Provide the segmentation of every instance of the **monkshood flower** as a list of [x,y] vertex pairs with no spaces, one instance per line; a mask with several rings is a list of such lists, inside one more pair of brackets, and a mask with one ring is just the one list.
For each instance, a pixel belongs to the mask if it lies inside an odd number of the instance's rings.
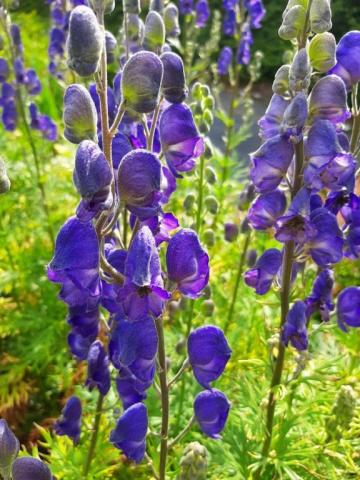
[[257,29],[261,28],[262,24],[261,23],[265,15],[266,11],[262,2],[262,0],[245,0],[244,5],[244,6],[248,11],[250,22],[251,27]]
[[224,236],[226,241],[230,242],[234,242],[238,236],[239,234],[239,226],[233,223],[228,222],[224,224]]
[[96,72],[98,68],[103,46],[103,35],[95,14],[91,8],[84,6],[77,6],[71,13],[69,23],[69,34],[67,43],[68,55],[68,66],[78,74],[83,77],[91,76]]
[[348,191],[344,189],[341,189],[343,190],[333,192],[329,192],[329,193],[325,201],[325,206],[329,211],[335,215],[337,215],[340,210],[347,204],[348,204],[350,197],[350,195]]
[[347,105],[347,92],[344,82],[337,75],[330,75],[320,79],[315,85],[311,92],[309,99],[309,120],[314,121],[318,119],[327,119],[336,125],[345,122],[351,115]]
[[146,437],[148,426],[148,419],[146,406],[142,403],[136,403],[126,410],[119,419],[115,428],[110,434],[110,442],[114,444],[117,448],[121,449],[126,456],[137,463],[141,462],[145,454],[146,444]]
[[81,431],[81,424],[82,408],[80,399],[76,396],[71,396],[67,401],[61,413],[61,415],[54,425],[54,430],[56,434],[60,436],[65,435],[72,439],[75,445],[79,442]]
[[355,259],[360,257],[360,199],[355,194],[351,193],[349,197],[348,201],[341,209],[341,213],[346,223],[345,227],[346,237],[346,248],[345,252],[346,256],[350,258]]
[[100,315],[98,306],[92,307],[89,308],[87,305],[82,305],[75,307],[70,307],[67,319],[67,323],[71,326],[71,331],[68,336],[68,343],[71,353],[79,360],[86,360],[91,346],[98,336]]
[[15,50],[16,56],[20,56],[21,58],[23,51],[23,46],[21,36],[21,32],[19,26],[16,24],[12,23],[10,27],[10,33],[13,44],[15,48]]
[[153,381],[156,369],[155,363],[158,345],[158,338],[155,325],[154,320],[151,316],[144,316],[137,322],[132,322],[125,319],[121,313],[115,317],[114,331],[112,331],[109,346],[109,355],[112,363],[121,373],[123,379],[137,380],[142,383],[138,385],[144,393],[150,387]]
[[98,121],[97,112],[94,103],[87,89],[81,85],[77,84],[74,84],[67,87],[64,96],[64,104],[63,119],[65,127],[64,134],[65,138],[72,143],[77,144],[84,140],[96,140],[97,122]]
[[206,25],[209,19],[210,15],[210,10],[209,5],[207,0],[198,0],[196,4],[195,11],[196,9],[196,26],[199,28],[204,28]]
[[161,164],[157,156],[151,152],[146,150],[141,149],[131,151],[122,158],[118,170],[118,185],[121,201],[125,203],[128,209],[142,220],[144,220],[157,214],[160,208],[159,203],[161,196]]
[[161,55],[160,58],[162,62],[164,71],[163,74],[163,78],[161,86],[161,91],[164,97],[168,102],[177,104],[184,101],[188,94],[188,88],[187,90],[185,75],[183,62],[180,56],[171,52],[166,52]]
[[348,327],[360,327],[360,287],[354,287],[356,286],[346,288],[339,294],[337,302],[337,312],[338,324],[340,328],[344,331],[348,331]]
[[223,76],[228,75],[231,64],[232,64],[233,52],[231,48],[227,46],[224,46],[220,52],[217,64],[217,70],[219,75]]
[[113,176],[108,162],[104,154],[99,147],[99,146],[90,140],[84,140],[79,145],[76,154],[73,176],[74,183],[78,192],[82,198],[76,212],[78,218],[82,221],[87,222],[100,212],[110,208],[113,200],[111,192],[111,183]]
[[205,147],[204,140],[199,134],[195,124],[191,110],[186,105],[180,104],[175,104],[164,110],[160,118],[159,130],[162,149],[168,166],[175,178],[180,176],[178,172],[184,172],[194,169],[196,159],[204,153]]
[[8,425],[5,419],[0,419],[0,474],[5,478],[10,478],[10,472],[11,466],[18,454],[20,445],[17,438],[8,426]]
[[127,107],[139,113],[150,113],[155,109],[158,102],[163,73],[163,68],[162,63],[158,56],[151,52],[142,51],[134,54],[126,63],[123,70],[121,81],[121,87],[124,101],[126,102]]
[[268,139],[257,151],[251,155],[251,159],[252,165],[250,173],[250,177],[256,188],[261,193],[266,193],[276,189],[281,182],[289,167],[294,154],[294,147],[292,143],[287,140],[284,136],[278,135]]
[[225,12],[223,20],[223,33],[228,36],[232,36],[235,34],[236,30],[236,13],[235,9],[229,9],[225,11]]
[[262,140],[266,140],[279,134],[282,125],[284,114],[286,110],[289,105],[290,101],[282,96],[275,93],[272,97],[263,117],[262,116],[258,122],[259,130],[259,135]]
[[194,5],[193,0],[179,0],[179,10],[181,15],[189,15],[193,12],[194,8]]
[[330,312],[335,308],[332,299],[332,291],[334,283],[334,276],[332,270],[328,269],[324,269],[318,275],[314,282],[311,294],[305,299],[306,309],[306,315],[309,319],[315,312],[319,312],[322,321],[328,321],[330,317]]
[[245,283],[249,286],[255,289],[256,293],[260,295],[263,295],[267,293],[271,287],[273,281],[281,266],[282,258],[282,253],[276,249],[267,249],[258,259],[254,267],[246,272],[244,276]]
[[250,26],[247,22],[243,25],[241,33],[241,37],[237,53],[237,63],[241,65],[249,65],[251,58],[251,48],[253,44],[253,38]]
[[303,130],[307,119],[308,113],[307,99],[304,93],[300,92],[292,100],[289,105],[286,109],[284,113],[283,121],[281,126],[281,130],[283,134],[290,138],[293,143],[299,143],[303,137]]
[[250,224],[254,229],[260,230],[264,230],[273,226],[278,218],[284,213],[286,206],[286,197],[283,191],[277,189],[272,192],[261,195],[255,199],[251,206],[247,217]]
[[146,391],[149,387],[149,382],[143,382],[133,375],[126,369],[121,369],[118,371],[118,375],[116,379],[116,385],[119,396],[121,399],[124,410],[130,407],[136,403],[141,402],[146,399],[147,396]]
[[292,92],[298,92],[305,91],[309,88],[310,84],[311,76],[311,67],[308,54],[306,49],[302,48],[296,53],[292,62],[290,66],[289,73],[289,87]]
[[0,58],[0,83],[6,81],[10,73],[9,67],[7,62],[4,58]]
[[25,73],[24,80],[24,84],[26,88],[28,93],[31,95],[38,95],[41,91],[42,88],[41,83],[34,69],[28,69]]
[[235,9],[238,2],[236,1],[238,0],[223,0],[222,2],[222,6],[224,9],[225,10],[230,10]]
[[154,237],[157,248],[160,244],[166,241],[169,241],[171,237],[169,233],[179,227],[179,223],[176,217],[171,213],[161,213],[160,215],[152,217],[142,222],[143,225],[147,225],[150,229]]
[[[108,114],[110,123],[113,121],[116,114],[117,108],[114,91],[109,87],[107,87],[107,92]],[[100,99],[96,88],[96,84],[92,83],[89,87],[89,92],[93,102],[96,108],[98,120],[98,130],[101,131],[101,118]]]
[[91,346],[88,353],[87,362],[87,376],[85,384],[90,390],[97,388],[101,395],[105,396],[108,392],[110,388],[110,381],[109,360],[104,347],[101,341],[97,340]]
[[304,172],[304,179],[305,183],[314,190],[319,190],[326,188],[333,191],[340,190],[345,187],[350,191],[353,189],[355,181],[355,171],[356,163],[354,158],[350,153],[346,153],[341,147],[335,126],[329,120],[317,120],[311,128],[308,134],[306,146],[306,155],[308,158],[308,162]]
[[177,38],[180,34],[179,18],[179,14],[178,7],[173,3],[169,3],[164,9],[163,16],[166,32],[166,36],[170,38]]
[[149,11],[145,21],[145,25],[143,43],[142,45],[145,50],[148,50],[156,53],[160,53],[165,41],[165,26],[162,18],[160,14],[156,11]]
[[55,141],[57,138],[57,125],[49,116],[45,115],[39,114],[37,106],[33,103],[29,104],[30,122],[30,126],[32,129],[40,131],[43,137],[44,138],[50,141]]
[[220,328],[212,325],[207,325],[196,329],[189,335],[187,344],[189,361],[196,379],[201,386],[208,389],[211,388],[211,382],[215,381],[222,374],[231,355],[231,350],[223,332]]
[[2,121],[4,128],[8,131],[14,131],[16,128],[18,115],[17,114],[16,104],[15,99],[15,90],[12,84],[5,82],[2,85],[2,91],[0,100],[0,104],[3,108],[2,115]]
[[68,22],[68,13],[66,9],[66,6],[62,0],[54,0],[51,4],[50,11],[50,15],[52,26],[50,30],[48,52],[49,60],[48,69],[51,74],[57,76],[58,78],[62,78],[62,74],[58,71],[60,62],[64,58],[67,34]]
[[197,235],[193,230],[187,229],[182,229],[173,236],[169,242],[166,254],[166,260],[168,276],[169,280],[175,283],[179,291],[184,295],[191,298],[197,298],[208,283],[209,277],[209,259],[208,254],[202,249]]
[[288,347],[289,341],[293,347],[300,351],[306,350],[308,347],[308,338],[306,325],[307,323],[306,308],[306,304],[302,301],[297,301],[291,308],[287,315],[285,324],[284,324],[281,338],[283,343]]
[[[121,161],[125,156],[127,154],[133,150],[132,144],[128,136],[122,133],[118,132],[113,138],[112,143],[112,159],[113,167],[116,171],[119,166]],[[102,149],[102,138],[99,134],[99,145]]]
[[144,224],[136,234],[129,249],[125,264],[125,282],[119,297],[122,303],[124,310],[130,321],[137,321],[142,319],[146,315],[151,314],[157,317],[161,315],[164,305],[164,301],[170,299],[170,294],[164,288],[159,255],[155,244],[155,240],[149,228]]
[[91,223],[82,223],[75,217],[71,217],[61,228],[56,239],[55,250],[55,254],[48,267],[48,277],[50,281],[63,284],[59,296],[59,298],[72,307],[84,305],[93,306],[97,305],[99,298],[99,242],[94,227]]
[[107,63],[109,64],[114,63],[115,59],[115,54],[117,46],[117,41],[115,37],[111,32],[107,31],[105,33],[105,43],[106,51]]
[[336,49],[336,56],[337,64],[328,72],[331,74],[335,74],[342,78],[347,88],[349,89],[360,81],[360,31],[350,31],[341,38]]
[[45,463],[40,460],[36,458],[30,457],[22,457],[16,459],[12,466],[12,480],[52,480],[53,477],[49,468]]
[[225,395],[220,391],[216,389],[206,390],[197,395],[194,402],[194,409],[195,417],[203,433],[214,439],[220,439],[221,435],[220,434],[224,428],[227,420],[230,408],[230,403]]

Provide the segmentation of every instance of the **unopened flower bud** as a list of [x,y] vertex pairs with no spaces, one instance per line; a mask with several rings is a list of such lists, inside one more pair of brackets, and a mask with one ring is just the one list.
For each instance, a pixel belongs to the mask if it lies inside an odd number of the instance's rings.
[[165,99],[171,103],[180,103],[184,101],[187,96],[188,92],[186,84],[184,67],[183,62],[180,56],[171,52],[166,52],[161,55],[160,58],[162,62],[164,70],[161,89]]
[[207,141],[205,145],[204,157],[207,159],[211,159],[213,155],[213,150],[211,146]]
[[246,258],[246,262],[247,264],[250,268],[254,266],[256,262],[257,258],[257,251],[254,249],[250,249],[247,253]]
[[151,0],[150,3],[149,11],[155,11],[159,13],[161,15],[163,15],[164,7],[164,0]]
[[311,70],[310,64],[307,52],[305,48],[303,48],[298,51],[293,60],[293,62],[290,68],[289,77],[289,84],[290,90],[296,92],[296,91],[307,90],[310,84]]
[[205,109],[203,113],[203,119],[205,123],[209,126],[211,126],[214,120],[213,114],[212,113],[209,109]]
[[211,297],[211,288],[209,284],[207,284],[202,293],[202,296],[206,299],[210,299]]
[[289,81],[290,65],[282,65],[277,71],[273,82],[272,87],[273,92],[279,95],[285,96],[289,91]]
[[73,143],[77,144],[84,140],[96,140],[97,113],[95,105],[87,89],[81,85],[77,84],[73,84],[66,89],[64,97],[64,109],[63,118],[65,127],[64,134],[67,140]]
[[284,12],[282,25],[280,27],[278,33],[280,37],[286,40],[291,40],[298,37],[298,35],[303,32],[306,19],[306,11],[304,7],[300,5],[296,5]]
[[202,97],[202,93],[201,88],[202,86],[200,82],[196,82],[193,86],[191,91],[192,95],[193,98],[198,101],[201,101]]
[[208,229],[204,231],[203,238],[205,244],[209,247],[211,247],[215,245],[215,236],[213,230],[209,229]]
[[9,480],[10,478],[11,466],[18,454],[19,450],[19,441],[9,427],[5,419],[0,419],[0,474],[3,476],[4,480]]
[[215,105],[215,101],[213,96],[211,94],[204,99],[203,100],[202,105],[203,109],[213,110]]
[[180,35],[179,18],[179,12],[177,6],[173,3],[169,3],[165,8],[163,13],[163,17],[166,31],[166,35],[171,38],[172,37],[177,37]]
[[219,202],[217,200],[214,196],[207,196],[205,199],[204,204],[205,202],[205,206],[211,214],[215,215],[218,211],[219,206]]
[[189,302],[188,298],[184,296],[182,296],[180,301],[179,306],[180,310],[184,311],[185,310],[187,309]]
[[123,0],[123,11],[129,14],[139,14],[141,10],[140,5],[140,0]]
[[185,339],[181,339],[183,340],[178,341],[176,345],[175,346],[176,353],[179,354],[183,353],[186,347],[187,343]]
[[40,460],[36,458],[30,457],[23,457],[16,459],[12,467],[12,476],[13,480],[52,480],[52,475],[49,468],[45,463]]
[[[215,171],[212,166],[207,166],[205,169],[205,177],[208,183],[212,185],[216,183],[217,179],[217,176]],[[206,154],[206,149],[205,152]]]
[[207,476],[208,458],[208,452],[204,446],[197,442],[192,442],[185,447],[183,455],[180,461],[180,471],[178,475],[177,480],[205,480]]
[[196,199],[194,194],[193,193],[189,193],[185,198],[183,204],[183,206],[186,211],[186,212],[190,212],[193,209],[195,202]]
[[[0,194],[7,193],[10,189],[11,183],[9,178],[7,174],[6,167],[4,162],[0,157]],[[0,427],[1,429],[1,424]]]
[[159,99],[159,94],[163,73],[163,68],[162,63],[158,56],[151,52],[146,52],[142,51],[134,54],[126,63],[123,70],[122,81],[122,91],[124,100],[129,108],[139,113],[150,113],[155,109]]
[[330,0],[314,0],[311,6],[310,13],[310,23],[312,32],[317,33],[322,33],[331,30],[332,26],[331,15],[331,11]]
[[350,385],[342,385],[336,399],[336,401],[332,412],[337,420],[339,426],[343,429],[347,429],[352,421],[354,415],[356,404],[356,398],[355,393],[353,389]]
[[159,53],[165,41],[165,28],[163,20],[159,13],[155,11],[150,11],[147,16],[145,22],[145,26],[143,44],[144,49],[155,52]]
[[69,32],[67,48],[69,57],[68,62],[69,67],[79,75],[85,77],[92,75],[98,70],[99,63],[103,46],[103,33],[93,10],[88,7],[82,5],[75,8],[70,15],[69,26]]
[[143,34],[144,30],[144,26],[143,22],[139,16],[138,14],[127,14],[128,39],[132,42],[137,43],[141,43],[142,41]]
[[208,317],[212,316],[214,312],[215,308],[215,305],[213,301],[214,300],[208,299],[204,301],[202,305],[202,310],[205,316]]
[[105,40],[107,59],[107,63],[110,64],[114,62],[115,60],[115,53],[117,46],[117,41],[113,34],[111,32],[107,31],[105,33]]
[[329,71],[336,63],[336,41],[334,35],[328,32],[323,32],[325,33],[320,33],[314,36],[310,43],[309,48],[309,54],[311,66],[316,70],[322,73]]
[[242,221],[240,225],[240,229],[241,233],[245,233],[249,232],[251,228],[247,217],[245,217]]
[[115,8],[115,0],[90,0],[90,4],[91,6],[94,10],[96,12],[108,14],[112,13]]
[[226,241],[229,242],[234,242],[238,236],[239,234],[239,227],[235,223],[231,223],[229,222],[224,224],[224,236]]

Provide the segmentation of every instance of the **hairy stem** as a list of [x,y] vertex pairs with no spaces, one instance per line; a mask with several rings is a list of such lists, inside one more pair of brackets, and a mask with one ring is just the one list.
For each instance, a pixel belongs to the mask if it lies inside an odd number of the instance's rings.
[[169,391],[167,381],[167,377],[166,356],[164,335],[163,320],[161,317],[156,319],[156,327],[158,335],[158,359],[159,367],[158,372],[160,384],[162,413],[161,438],[159,472],[159,480],[165,480],[166,470],[166,464],[168,449],[168,437],[169,415]]
[[101,417],[104,398],[100,393],[97,401],[95,417],[94,426],[92,434],[89,448],[84,469],[84,478],[87,478],[95,450],[96,446],[99,429]]

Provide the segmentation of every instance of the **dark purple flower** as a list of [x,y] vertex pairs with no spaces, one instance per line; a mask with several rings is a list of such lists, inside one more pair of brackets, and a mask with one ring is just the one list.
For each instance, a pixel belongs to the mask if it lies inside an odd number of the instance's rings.
[[16,104],[14,99],[8,99],[4,105],[3,104],[2,120],[4,127],[7,131],[14,131],[16,128],[18,115],[17,114]]
[[21,38],[21,34],[19,26],[16,24],[12,23],[10,26],[10,31],[12,42],[14,46],[16,51],[16,55],[21,55],[23,51],[23,47]]
[[197,298],[208,283],[209,277],[209,258],[207,254],[202,248],[197,235],[193,230],[187,229],[182,229],[173,236],[169,242],[166,254],[167,271],[169,280],[176,283],[177,287],[182,294],[191,298]]
[[345,122],[351,115],[347,105],[347,91],[344,83],[337,75],[330,75],[320,79],[315,85],[312,90],[309,99],[309,120],[314,121],[320,119],[328,120],[336,125]]
[[109,64],[114,63],[115,59],[115,54],[117,46],[117,41],[115,37],[111,32],[107,31],[105,33],[105,42],[106,46],[107,62]]
[[12,431],[9,427],[5,419],[0,419],[0,471],[1,475],[5,478],[9,478],[11,466],[18,454],[20,445],[19,441]]
[[165,52],[160,57],[164,70],[161,88],[162,93],[167,101],[171,103],[180,103],[184,101],[188,94],[188,90],[186,84],[184,68],[183,62],[180,56],[172,52]]
[[337,302],[337,310],[338,324],[341,329],[346,332],[349,329],[346,327],[360,327],[360,287],[353,286],[346,288],[339,294]]
[[9,75],[9,67],[7,62],[4,58],[0,58],[0,83],[6,81]]
[[187,345],[189,361],[196,379],[201,386],[210,389],[211,387],[210,383],[216,380],[222,374],[231,355],[231,350],[223,332],[220,328],[212,325],[196,328],[189,336]]
[[87,373],[87,378],[85,384],[90,390],[97,388],[101,395],[105,396],[108,392],[110,388],[110,381],[109,360],[104,348],[103,344],[98,340],[91,345],[88,353],[87,362],[88,366]]
[[17,84],[24,84],[25,80],[25,70],[22,58],[18,57],[16,58],[15,58],[13,66],[14,68],[15,79]]
[[27,90],[30,95],[36,95],[40,93],[42,88],[41,83],[34,69],[29,69],[25,72],[24,83],[25,85]]
[[72,354],[79,360],[85,360],[87,359],[90,347],[97,338],[99,331],[99,325],[100,315],[98,305],[88,307],[86,304],[75,307],[70,307],[66,322],[71,326],[71,331],[68,336],[68,344]]
[[160,201],[161,204],[167,204],[171,196],[175,191],[177,186],[176,184],[176,180],[174,176],[171,172],[166,166],[162,166],[162,181],[161,179],[162,195]]
[[251,58],[251,48],[253,44],[253,38],[251,30],[249,23],[245,23],[242,28],[240,41],[237,52],[237,63],[241,65],[249,65]]
[[142,222],[143,225],[147,225],[150,229],[154,237],[156,246],[158,246],[165,241],[169,241],[171,237],[169,233],[179,227],[179,223],[176,217],[171,213],[163,213],[158,216],[152,217]]
[[334,283],[334,278],[333,273],[330,269],[326,269],[321,271],[315,280],[311,294],[305,299],[306,307],[306,315],[309,319],[315,312],[319,312],[321,317],[322,321],[328,321],[330,316],[330,312],[334,309],[334,305],[332,301],[332,291]]
[[344,189],[341,190],[333,192],[329,192],[325,202],[325,206],[329,211],[335,215],[339,214],[338,213],[349,201],[350,196],[348,191]]
[[127,369],[120,369],[117,376],[116,380],[116,384],[117,390],[122,402],[124,410],[130,407],[136,403],[141,402],[146,399],[147,396],[146,391],[149,387],[149,382],[144,382],[140,380],[134,375],[130,373]]
[[276,275],[281,267],[282,257],[282,253],[276,249],[269,249],[262,254],[256,262],[255,267],[245,273],[244,278],[246,284],[255,289],[256,293],[262,295],[268,292]]
[[233,223],[225,223],[224,226],[224,230],[225,240],[229,242],[231,242],[235,241],[239,234],[239,226]]
[[261,28],[261,23],[265,15],[266,11],[262,2],[262,0],[245,0],[244,5],[245,7],[248,11],[250,19],[250,23],[251,27],[257,29]]
[[294,145],[281,135],[277,135],[267,140],[251,157],[252,165],[250,173],[250,177],[256,188],[261,193],[267,193],[277,188],[286,174],[292,160],[294,152]]
[[146,437],[148,426],[147,410],[145,405],[141,403],[136,403],[126,410],[119,419],[115,428],[110,434],[110,442],[123,451],[126,456],[137,463],[140,463],[145,454],[146,444]]
[[64,96],[64,107],[63,118],[65,127],[64,134],[65,138],[72,143],[78,144],[84,140],[96,140],[96,129],[98,118],[95,106],[90,94],[84,86],[78,84],[74,84],[67,87]]
[[282,124],[284,114],[289,104],[291,102],[280,95],[274,94],[271,99],[264,116],[259,119],[258,124],[260,129],[259,134],[262,139],[265,140],[275,136],[279,134]]
[[217,68],[218,74],[223,76],[228,75],[230,66],[231,66],[233,56],[233,52],[231,48],[227,46],[224,46],[220,52],[217,64]]
[[224,9],[225,10],[231,10],[235,9],[238,3],[237,0],[223,0],[222,2],[222,6]]
[[124,156],[132,150],[132,146],[130,141],[128,137],[122,133],[118,133],[113,137],[112,144],[112,156],[113,168],[116,169],[118,168],[120,163]]
[[360,31],[350,31],[341,38],[337,46],[336,53],[337,64],[328,72],[331,74],[335,74],[342,78],[348,89],[349,89],[360,81]]
[[230,403],[225,395],[220,391],[216,389],[206,390],[199,393],[195,399],[194,404],[194,410],[196,419],[203,433],[208,436],[215,439],[219,439],[222,438],[220,434],[224,428],[226,423],[230,408]]
[[159,128],[160,132],[160,138],[162,149],[169,167],[174,176],[179,177],[179,172],[185,172],[191,170],[195,165],[196,158],[203,154],[205,148],[203,139],[199,134],[195,125],[191,110],[185,105],[181,104],[175,104],[167,108],[161,115]]
[[284,113],[283,122],[281,128],[282,133],[289,137],[294,143],[298,143],[303,137],[303,131],[308,114],[307,98],[303,92],[296,95],[291,101]]
[[193,0],[179,0],[179,10],[181,15],[188,15],[192,13],[194,9],[194,5]]
[[51,118],[46,115],[39,114],[38,110],[35,104],[31,103],[29,106],[30,120],[30,126],[34,129],[40,131],[43,137],[44,138],[50,141],[55,141],[57,138],[57,126],[55,122]]
[[225,35],[232,36],[235,34],[236,30],[236,13],[235,9],[227,9],[224,14],[223,23],[223,32]]
[[287,315],[285,325],[284,323],[282,334],[282,341],[287,347],[290,342],[293,347],[300,351],[306,350],[308,347],[308,340],[306,324],[307,324],[306,309],[306,304],[302,301],[296,301],[293,305]]
[[74,444],[78,444],[80,438],[81,430],[81,424],[82,408],[80,399],[75,396],[71,396],[67,401],[61,413],[61,415],[54,425],[54,430],[57,435],[65,435],[73,440]]
[[272,227],[280,216],[284,213],[286,206],[286,197],[283,191],[277,189],[272,192],[261,195],[255,199],[251,206],[247,217],[249,222],[252,227],[258,230],[263,230]]
[[45,463],[40,460],[36,458],[30,457],[22,457],[16,459],[12,466],[12,480],[52,480],[53,478],[51,472],[49,468]]
[[205,27],[208,20],[210,16],[210,10],[209,5],[207,0],[197,0],[196,7],[196,27],[201,28]]
[[125,203],[128,209],[142,220],[146,219],[157,214],[160,209],[159,204],[161,196],[160,188],[161,186],[161,164],[157,156],[148,150],[139,149],[130,152],[124,156],[120,163],[118,171],[118,185],[121,201]]

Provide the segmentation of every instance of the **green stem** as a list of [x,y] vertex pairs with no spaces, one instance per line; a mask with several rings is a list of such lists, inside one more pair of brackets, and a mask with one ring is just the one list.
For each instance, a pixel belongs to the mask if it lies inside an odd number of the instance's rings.
[[356,153],[356,151],[359,140],[360,130],[360,114],[358,110],[357,97],[358,88],[358,84],[355,84],[357,85],[353,87],[352,96],[352,100],[353,106],[352,104],[353,115],[354,117],[350,144],[351,148],[351,152],[354,156]]
[[95,417],[94,426],[92,435],[88,452],[84,469],[84,478],[87,478],[95,450],[96,446],[99,429],[102,412],[102,409],[104,398],[100,393],[97,401]]
[[199,234],[202,221],[203,198],[204,194],[203,189],[204,191],[204,173],[205,161],[204,156],[203,154],[200,158],[199,174],[198,189],[197,205],[196,222],[196,232]]
[[222,169],[221,184],[222,185],[224,184],[227,178],[228,172],[228,158],[230,154],[231,150],[231,139],[235,124],[234,116],[236,99],[236,95],[235,90],[237,90],[237,85],[233,86],[231,96],[228,113],[228,118],[232,120],[228,125],[226,129],[226,142],[224,158],[224,164]]
[[234,311],[238,293],[239,287],[243,272],[247,253],[250,242],[251,236],[251,229],[246,234],[243,246],[242,252],[238,266],[237,274],[234,287],[232,298],[228,313],[223,329],[225,334],[226,334],[232,322]]
[[195,421],[195,417],[193,416],[185,427],[173,440],[169,442],[169,450],[174,447],[174,445],[180,441],[191,429]]
[[165,480],[166,470],[166,464],[168,449],[168,438],[169,416],[169,391],[167,381],[167,376],[166,355],[164,335],[163,320],[161,317],[156,319],[156,327],[158,335],[158,358],[159,368],[158,372],[160,384],[161,396],[161,407],[162,413],[161,434],[160,459],[159,468],[159,480]]
[[147,145],[147,149],[151,151],[152,151],[153,147],[154,138],[156,127],[157,122],[159,115],[162,101],[162,97],[161,96],[157,105],[152,118],[152,121],[150,130]]

